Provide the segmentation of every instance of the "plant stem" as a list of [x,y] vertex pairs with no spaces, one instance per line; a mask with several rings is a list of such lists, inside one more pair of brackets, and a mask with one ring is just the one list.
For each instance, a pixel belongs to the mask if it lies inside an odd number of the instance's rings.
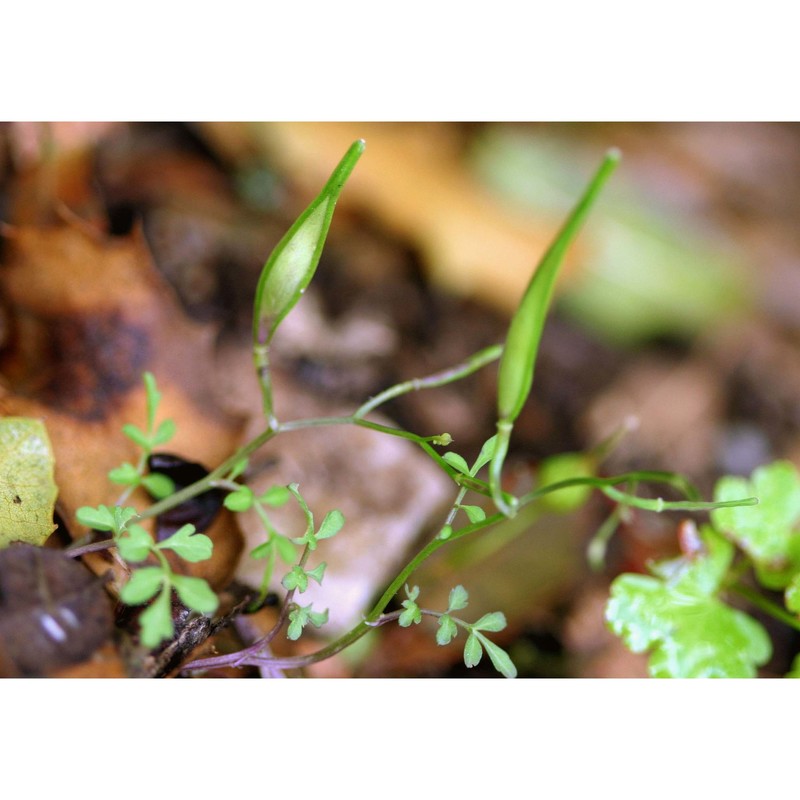
[[758,608],[779,621],[797,630],[800,630],[800,620],[755,590],[741,583],[735,583],[729,587]]
[[113,538],[107,540],[81,545],[73,546],[65,549],[64,554],[71,558],[77,558],[89,553],[105,550],[116,546],[116,542]]
[[215,469],[202,479],[180,490],[147,508],[139,515],[141,519],[156,517],[163,513],[212,488],[214,482],[221,479],[243,459],[248,457],[276,435],[277,431],[273,429],[267,429],[253,439],[238,450]]
[[407,393],[423,389],[439,387],[463,378],[469,375],[500,357],[503,350],[503,345],[493,345],[474,354],[459,364],[423,378],[416,378],[393,386],[380,393],[365,403],[354,413],[353,417],[359,419],[380,405],[390,400]]
[[[459,364],[428,376],[401,383],[389,388],[358,408],[352,415],[339,417],[324,417],[279,423],[270,412],[271,402],[271,391],[266,389],[268,428],[242,447],[204,478],[156,503],[141,513],[141,519],[155,517],[212,488],[214,482],[220,480],[242,460],[248,457],[279,433],[324,426],[352,424],[407,439],[416,443],[452,477],[454,472],[429,444],[430,437],[422,437],[412,433],[363,419],[366,414],[388,400],[412,391],[441,386],[467,376],[500,357],[502,350],[502,345],[494,345],[478,352]],[[266,390],[260,376],[262,391]]]

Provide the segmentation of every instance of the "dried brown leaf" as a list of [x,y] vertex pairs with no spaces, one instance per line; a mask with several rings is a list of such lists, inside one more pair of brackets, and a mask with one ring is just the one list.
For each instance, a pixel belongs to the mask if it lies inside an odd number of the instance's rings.
[[[113,504],[121,491],[107,480],[107,472],[126,460],[135,463],[139,451],[120,431],[125,422],[144,426],[146,402],[141,373],[153,372],[162,393],[159,415],[176,421],[178,430],[169,450],[188,459],[214,466],[230,454],[238,444],[240,423],[219,409],[211,362],[215,331],[187,320],[171,290],[153,266],[146,244],[138,230],[126,238],[109,239],[73,221],[52,228],[6,226],[7,255],[0,282],[8,306],[9,340],[0,365],[9,389],[0,399],[2,413],[44,418],[55,454],[60,516],[74,539],[87,532],[74,522],[75,511],[83,505]],[[241,551],[241,537],[232,520],[208,533],[215,541],[214,559],[198,568],[217,587],[229,580]],[[91,557],[97,571],[108,568],[108,557],[101,554]]]
[[28,545],[14,545],[0,552],[0,672],[12,675],[37,676],[46,675],[58,669],[87,660],[111,635],[113,618],[111,602],[102,585],[85,567],[56,550]]

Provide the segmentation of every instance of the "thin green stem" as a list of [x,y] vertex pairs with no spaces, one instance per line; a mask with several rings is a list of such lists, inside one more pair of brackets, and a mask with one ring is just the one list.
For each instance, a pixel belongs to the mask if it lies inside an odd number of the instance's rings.
[[77,558],[89,553],[96,552],[116,547],[117,542],[114,538],[82,545],[75,545],[64,550],[64,554],[71,558]]
[[508,450],[513,424],[510,420],[504,418],[497,422],[497,436],[493,458],[490,463],[489,474],[490,478],[489,483],[492,498],[497,508],[507,517],[514,517],[519,507],[517,499],[513,498],[509,501],[507,495],[502,491],[501,480],[503,466]]
[[[470,524],[456,531],[448,539],[436,539],[428,543],[403,569],[395,578],[379,600],[361,623],[322,649],[306,655],[291,657],[268,657],[257,654],[263,647],[263,640],[239,653],[193,661],[183,667],[183,671],[198,671],[224,666],[243,666],[251,664],[286,669],[299,668],[323,661],[339,653],[371,631],[389,603],[421,563],[443,546],[453,540],[461,538],[498,522],[504,518],[502,514],[498,513],[480,522]],[[267,635],[274,636],[277,626]]]
[[604,521],[594,535],[588,545],[586,551],[587,560],[592,570],[598,572],[604,567],[605,557],[608,544],[611,538],[619,526],[622,516],[624,506],[618,505]]
[[755,590],[741,583],[736,583],[728,587],[746,599],[758,608],[771,616],[777,620],[797,630],[800,630],[800,620]]
[[415,378],[393,386],[380,393],[358,408],[353,417],[357,419],[361,418],[374,409],[390,400],[410,392],[423,389],[439,387],[466,377],[486,365],[498,359],[502,355],[503,345],[493,345],[474,354],[459,364],[423,378]]
[[156,517],[165,512],[210,489],[214,482],[221,479],[244,459],[248,457],[276,435],[276,431],[268,428],[242,447],[202,479],[180,490],[149,507],[140,513],[140,519]]
[[497,359],[502,353],[502,345],[494,345],[478,352],[460,364],[429,376],[399,384],[386,390],[358,408],[352,415],[337,417],[323,417],[278,423],[274,416],[268,413],[268,428],[242,447],[204,478],[158,502],[142,512],[141,518],[153,518],[208,490],[214,482],[224,478],[233,468],[279,433],[316,427],[353,424],[415,442],[444,470],[452,477],[454,472],[433,448],[430,443],[434,437],[422,437],[406,431],[363,419],[367,413],[388,400],[408,392],[443,385],[466,376]]

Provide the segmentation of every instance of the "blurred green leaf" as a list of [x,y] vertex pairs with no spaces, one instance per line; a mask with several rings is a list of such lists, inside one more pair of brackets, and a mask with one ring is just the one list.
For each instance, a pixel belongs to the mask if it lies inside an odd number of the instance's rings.
[[463,654],[466,667],[471,668],[478,665],[481,660],[483,652],[482,646],[478,636],[474,633],[470,633],[466,641]]
[[141,448],[146,451],[149,452],[151,448],[151,444],[149,436],[134,424],[125,424],[122,429],[123,434]]
[[485,631],[496,632],[504,630],[507,625],[506,618],[502,612],[493,612],[483,616],[476,622],[471,625],[472,629],[476,631]]
[[293,542],[288,538],[279,534],[272,534],[278,554],[285,564],[291,563],[297,558],[297,549]]
[[504,650],[487,638],[478,634],[482,644],[488,655],[495,669],[507,678],[516,678],[517,674],[517,670],[510,657]]
[[141,631],[141,642],[145,647],[152,648],[156,647],[162,642],[172,637],[174,630],[171,613],[171,589],[167,584],[152,603],[141,613],[139,620]]
[[465,513],[471,523],[475,523],[483,521],[486,517],[486,513],[482,507],[474,505],[465,505],[463,504],[459,506]]
[[202,578],[172,574],[171,582],[181,601],[189,608],[203,614],[211,614],[218,608],[219,600],[207,582]]
[[191,524],[186,524],[168,538],[163,540],[157,545],[158,549],[170,549],[179,555],[182,559],[194,563],[210,559],[213,552],[213,542],[208,536],[195,532],[195,526]]
[[118,484],[123,485],[137,486],[141,481],[141,477],[137,469],[131,464],[127,462],[120,466],[109,471],[108,476],[111,481]]
[[458,628],[456,624],[450,616],[446,614],[439,618],[436,639],[438,645],[444,646],[450,643],[456,636],[458,632]]
[[298,640],[306,625],[310,623],[318,629],[328,621],[328,612],[327,608],[324,612],[313,612],[311,604],[307,606],[298,606],[292,609],[289,614],[289,618],[290,624],[287,633],[287,637],[291,640]]
[[[593,228],[590,253],[561,293],[559,307],[610,342],[630,345],[662,335],[692,336],[731,316],[745,314],[753,306],[752,282],[740,255],[723,235],[698,226],[696,218],[680,209],[665,206],[651,193],[646,194],[621,175],[608,190],[603,225]],[[495,191],[542,216],[550,215],[556,221],[568,210],[583,181],[582,175],[591,157],[568,142],[534,132],[496,125],[488,127],[474,149],[473,164],[478,176]]]
[[465,475],[470,475],[470,472],[468,464],[462,456],[454,452],[448,452],[443,455],[443,460],[459,472]]
[[149,493],[156,499],[163,499],[174,493],[175,489],[175,485],[171,478],[164,474],[155,472],[146,475],[140,480]]
[[305,571],[300,566],[296,565],[283,577],[282,584],[288,591],[297,590],[302,593],[308,588],[308,577]]
[[334,509],[325,516],[316,535],[316,540],[325,539],[333,537],[341,530],[345,523],[344,517],[341,511]]
[[151,599],[161,588],[166,578],[164,571],[161,567],[144,567],[133,571],[130,578],[120,591],[120,600],[129,605],[140,605]]
[[117,544],[120,556],[127,562],[140,562],[146,559],[154,546],[154,540],[148,531],[139,525],[133,524],[117,539]]
[[461,585],[457,585],[451,590],[449,595],[448,610],[450,612],[465,609],[468,604],[468,594],[465,588]]
[[497,441],[497,436],[495,433],[484,443],[478,456],[471,472],[472,475],[477,475],[478,471],[492,459]]
[[419,624],[422,619],[421,611],[416,602],[412,599],[408,599],[402,602],[402,606],[404,610],[399,617],[398,622],[401,627],[408,627],[413,624]]
[[796,614],[800,614],[800,572],[795,574],[785,591],[785,601],[787,609]]
[[152,446],[164,444],[174,437],[176,430],[176,424],[172,419],[168,419],[161,422],[154,434],[152,441]]
[[772,652],[770,639],[762,626],[748,615],[729,607],[715,596],[733,558],[733,547],[709,526],[705,526],[701,533],[707,554],[671,561],[659,566],[660,577],[631,574],[620,575],[611,585],[611,594],[606,610],[606,619],[611,630],[622,639],[633,653],[650,652],[649,667],[652,677],[694,678],[703,677],[755,677],[757,667],[766,663]]
[[258,499],[267,505],[274,507],[278,507],[284,505],[290,499],[291,494],[285,486],[272,486],[263,493]]
[[251,508],[254,501],[254,492],[248,487],[243,485],[226,495],[223,502],[226,508],[234,512],[242,512]]
[[746,492],[760,498],[757,506],[723,508],[712,511],[711,516],[714,526],[738,544],[756,563],[759,569],[759,577],[769,588],[783,589],[800,566],[800,476],[792,463],[787,461],[777,461],[756,469],[749,480],[740,477],[726,476],[719,481],[715,489],[715,500],[722,501],[747,496],[736,492]]
[[321,584],[323,579],[324,573],[327,566],[326,562],[321,562],[317,567],[312,570],[307,571],[308,577],[312,579],[319,584]]
[[[594,477],[596,466],[592,457],[584,453],[563,453],[542,460],[539,470],[539,484],[543,487],[578,477]],[[576,509],[583,505],[591,494],[592,488],[586,485],[579,485],[558,490],[542,496],[540,501],[545,508],[560,513],[567,513]]]
[[110,531],[114,530],[115,519],[111,510],[108,506],[103,505],[93,508],[88,506],[79,508],[76,513],[76,518],[80,524],[98,531]]

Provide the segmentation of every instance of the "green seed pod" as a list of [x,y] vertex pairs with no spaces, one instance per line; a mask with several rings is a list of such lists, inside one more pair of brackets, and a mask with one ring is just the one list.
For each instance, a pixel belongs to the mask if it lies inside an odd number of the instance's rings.
[[262,271],[255,296],[253,337],[255,348],[268,346],[279,324],[298,301],[311,281],[319,261],[332,218],[336,202],[347,179],[365,148],[365,140],[358,140],[349,148],[320,193],[294,223],[272,252]]
[[550,303],[556,278],[568,246],[572,242],[600,191],[619,161],[620,152],[612,149],[607,154],[601,166],[556,238],[537,267],[510,325],[499,369],[498,386],[498,419],[513,423],[527,399],[532,385],[535,362],[546,316]]
[[490,467],[490,486],[494,503],[500,511],[511,517],[517,512],[514,500],[509,501],[504,497],[500,483],[502,468],[514,423],[529,395],[533,380],[535,364],[543,328],[557,275],[567,249],[574,238],[603,186],[614,170],[620,158],[619,150],[609,150],[599,169],[536,269],[510,325],[498,371],[497,420],[497,443]]

